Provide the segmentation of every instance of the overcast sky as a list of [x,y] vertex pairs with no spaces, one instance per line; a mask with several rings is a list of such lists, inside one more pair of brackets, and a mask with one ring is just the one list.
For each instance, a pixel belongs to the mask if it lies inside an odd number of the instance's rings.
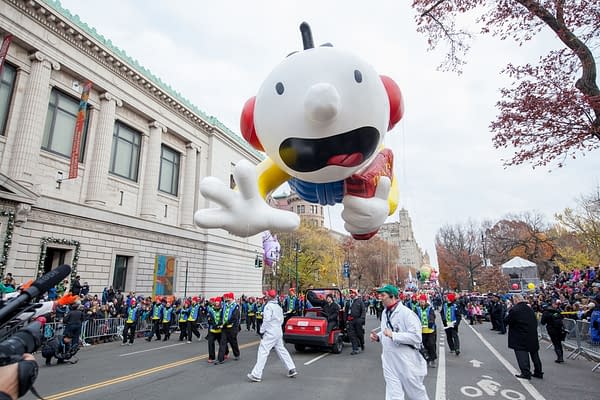
[[[504,169],[502,160],[510,157],[511,151],[493,149],[489,125],[498,113],[494,105],[499,99],[499,90],[509,83],[499,72],[509,62],[517,64],[534,61],[548,49],[561,46],[551,34],[543,35],[522,47],[487,37],[475,37],[463,75],[435,70],[445,55],[444,49],[427,53],[426,38],[417,32],[409,0],[368,2],[350,1],[207,1],[105,0],[98,2],[75,0],[61,0],[64,6],[205,112],[216,117],[234,131],[239,133],[239,115],[245,101],[256,94],[264,78],[289,52],[303,49],[298,26],[303,20],[310,23],[316,45],[326,42],[357,54],[372,64],[379,73],[392,77],[399,85],[404,95],[406,111],[404,119],[387,136],[385,144],[395,152],[395,169],[399,182],[401,206],[409,210],[417,243],[431,255],[433,266],[437,265],[434,245],[436,232],[442,225],[501,218],[508,213],[539,210],[551,223],[554,214],[575,205],[575,199],[594,190],[600,183],[600,152],[592,153],[567,162],[564,168],[532,168],[528,165]],[[343,232],[343,222],[339,216],[341,207],[330,208],[330,227]]]

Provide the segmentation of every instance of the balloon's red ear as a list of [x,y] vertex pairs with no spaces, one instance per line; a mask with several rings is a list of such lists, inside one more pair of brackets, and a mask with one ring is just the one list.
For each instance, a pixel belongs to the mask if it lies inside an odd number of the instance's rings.
[[390,107],[390,119],[388,127],[388,131],[390,130],[400,121],[404,114],[404,105],[402,95],[399,87],[392,78],[380,74],[380,77],[386,90],[388,96]]
[[245,104],[242,111],[240,121],[240,126],[241,132],[244,138],[251,146],[260,151],[264,151],[264,149],[258,138],[256,134],[254,123],[254,112],[256,97],[254,96],[249,99]]

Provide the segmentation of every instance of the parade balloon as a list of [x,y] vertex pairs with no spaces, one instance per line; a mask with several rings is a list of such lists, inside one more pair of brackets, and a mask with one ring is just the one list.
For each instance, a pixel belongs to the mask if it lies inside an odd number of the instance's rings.
[[511,286],[513,290],[515,290],[519,289],[519,285],[517,283],[513,283]]
[[243,136],[255,149],[266,152],[266,159],[255,168],[247,161],[241,161],[234,168],[233,175],[239,191],[233,190],[216,178],[207,176],[200,184],[200,191],[207,199],[218,204],[221,208],[198,210],[194,216],[195,223],[201,228],[222,228],[235,235],[247,237],[269,229],[287,231],[295,229],[300,223],[298,215],[292,212],[272,208],[263,200],[285,181],[304,201],[324,205],[343,204],[342,218],[345,222],[345,227],[355,239],[369,239],[395,210],[398,202],[397,181],[393,173],[393,155],[391,150],[384,148],[384,135],[403,117],[404,107],[400,89],[391,78],[379,75],[372,66],[357,56],[327,44],[315,47],[310,28],[305,22],[300,27],[304,49],[290,54],[268,75],[255,96],[245,103],[239,124]]
[[431,273],[432,270],[430,266],[424,265],[424,267],[423,265],[419,271],[420,273],[420,280],[423,281],[429,280]]
[[528,287],[529,290],[533,290],[535,288],[535,284],[533,283],[528,283],[527,287]]

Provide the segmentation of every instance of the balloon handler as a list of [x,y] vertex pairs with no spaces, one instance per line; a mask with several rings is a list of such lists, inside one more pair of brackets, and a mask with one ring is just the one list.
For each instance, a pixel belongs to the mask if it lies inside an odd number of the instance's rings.
[[400,89],[391,78],[378,75],[373,67],[358,57],[327,44],[315,47],[310,28],[306,22],[300,25],[304,50],[292,53],[269,74],[256,95],[247,101],[243,109],[240,122],[242,135],[255,148],[268,156],[256,168],[247,160],[238,161],[233,173],[237,188],[233,189],[215,177],[205,177],[200,184],[201,194],[222,207],[197,210],[194,216],[195,223],[201,228],[222,228],[235,235],[247,237],[269,229],[291,231],[298,227],[300,220],[296,213],[270,207],[263,199],[285,182],[304,200],[323,205],[343,204],[342,218],[345,222],[345,228],[356,239],[370,239],[395,210],[398,202],[397,182],[393,174],[393,153],[383,147],[384,134],[395,126],[403,116],[404,108]]

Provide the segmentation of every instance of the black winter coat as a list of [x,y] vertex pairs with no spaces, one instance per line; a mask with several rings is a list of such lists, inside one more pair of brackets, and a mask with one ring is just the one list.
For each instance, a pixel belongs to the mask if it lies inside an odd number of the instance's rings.
[[526,302],[520,302],[512,307],[509,311],[505,319],[505,323],[508,328],[508,347],[515,350],[534,352],[539,350],[539,344],[537,330],[537,320],[534,311],[528,306]]
[[545,309],[542,315],[541,322],[542,325],[546,325],[547,331],[550,336],[559,338],[564,339],[563,334],[563,317],[558,310],[549,307]]

